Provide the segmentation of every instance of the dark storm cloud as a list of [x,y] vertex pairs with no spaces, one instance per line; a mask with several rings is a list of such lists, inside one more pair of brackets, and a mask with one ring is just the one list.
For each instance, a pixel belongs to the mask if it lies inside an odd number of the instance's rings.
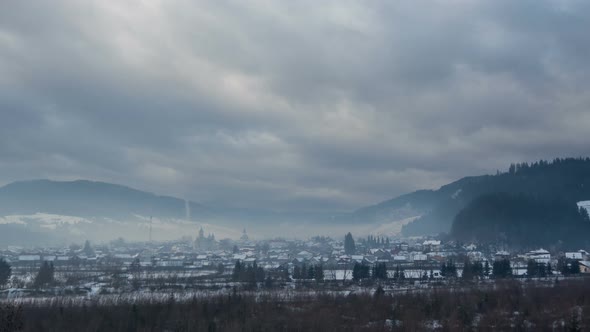
[[104,1],[21,1],[4,4],[0,14],[0,182],[43,177],[60,179],[85,178],[116,182],[220,205],[285,209],[350,209],[420,188],[432,188],[466,175],[494,172],[511,162],[590,153],[586,140],[590,121],[589,65],[590,43],[588,39],[590,3],[583,1],[372,1],[271,1],[225,2],[160,1],[144,2]]

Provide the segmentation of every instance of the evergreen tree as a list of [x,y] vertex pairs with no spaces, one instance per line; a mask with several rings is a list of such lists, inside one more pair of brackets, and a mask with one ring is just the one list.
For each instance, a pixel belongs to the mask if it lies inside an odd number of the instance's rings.
[[257,264],[255,261],[253,264],[253,270],[256,282],[263,282],[265,278],[265,271],[264,271],[263,267],[257,266]]
[[314,279],[315,277],[315,270],[313,265],[311,265],[308,270],[307,277],[307,279]]
[[232,278],[234,281],[238,281],[240,280],[243,273],[243,267],[240,261],[241,260],[237,260],[234,266],[234,268],[232,274]]
[[91,245],[89,241],[87,240],[86,239],[85,244],[83,250],[84,254],[88,257],[92,257],[96,255],[95,254],[94,250]]
[[369,266],[363,264],[355,263],[353,267],[353,280],[357,281],[363,279],[369,278],[370,276],[370,271]]
[[12,272],[12,269],[10,265],[3,259],[5,258],[0,258],[0,287],[2,287],[7,284]]
[[532,277],[536,276],[537,272],[537,265],[535,261],[533,260],[528,260],[527,265],[527,277]]
[[344,241],[344,249],[346,254],[348,255],[352,255],[356,253],[356,247],[355,242],[351,233],[350,232],[346,234]]
[[468,258],[464,263],[463,271],[462,274],[461,279],[468,281],[471,281],[474,277],[474,267],[469,260]]
[[527,263],[527,276],[530,277],[545,277],[547,274],[547,265],[543,263],[539,263],[533,260],[529,260]]
[[361,273],[360,268],[361,270],[361,265],[357,263],[355,263],[353,267],[352,276],[353,280],[356,281],[360,280],[361,278]]
[[321,282],[324,281],[324,270],[322,265],[317,265],[315,268],[315,279],[317,282]]
[[380,297],[384,295],[385,293],[385,292],[382,286],[380,284],[375,291],[374,294],[375,297]]
[[492,274],[494,278],[507,278],[512,276],[512,270],[509,259],[502,259],[504,260],[495,261],[493,264],[492,270]]
[[545,263],[537,263],[537,275],[540,277],[546,277],[547,273],[547,267]]
[[271,277],[269,276],[267,276],[264,283],[265,288],[272,288],[273,284],[273,281]]
[[483,277],[484,273],[484,267],[481,262],[473,262],[475,263],[470,263],[470,271],[472,278],[479,278]]
[[387,279],[387,268],[385,263],[379,263],[375,265],[374,265],[373,269],[372,274],[373,279],[378,279],[383,280]]
[[572,262],[570,270],[570,273],[574,274],[578,274],[581,273],[580,266],[579,267],[579,262],[575,261],[576,262]]
[[457,270],[455,264],[452,260],[450,260],[445,264],[444,262],[441,266],[441,276],[442,276],[446,278],[453,278],[457,277]]
[[34,282],[35,287],[40,287],[48,285],[54,282],[54,268],[53,263],[44,262],[41,266],[37,275]]

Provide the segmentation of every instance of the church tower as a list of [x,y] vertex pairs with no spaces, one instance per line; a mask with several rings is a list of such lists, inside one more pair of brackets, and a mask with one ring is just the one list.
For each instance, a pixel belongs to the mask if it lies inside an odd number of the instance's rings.
[[241,238],[239,238],[243,241],[248,241],[249,239],[249,238],[246,232],[246,230],[244,227]]

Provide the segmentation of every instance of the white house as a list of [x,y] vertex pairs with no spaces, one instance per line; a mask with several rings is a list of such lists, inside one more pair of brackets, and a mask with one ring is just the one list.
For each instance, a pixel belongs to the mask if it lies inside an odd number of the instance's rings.
[[581,252],[566,252],[565,255],[566,259],[578,260],[582,260],[583,258],[583,256]]
[[590,261],[579,261],[580,272],[583,273],[590,273]]
[[546,250],[541,248],[541,249],[534,250],[527,253],[526,256],[529,259],[533,260],[538,263],[541,263],[546,264],[550,262],[551,257],[550,252]]
[[423,245],[423,248],[426,248],[430,250],[431,251],[436,251],[440,248],[441,242],[440,240],[425,240],[422,245]]
[[41,256],[39,255],[19,255],[18,258],[19,261],[26,261],[30,262],[39,261],[41,260]]
[[351,255],[351,260],[354,261],[358,263],[362,263],[364,258],[364,256],[362,255]]
[[394,255],[393,257],[393,261],[396,262],[403,262],[407,261],[407,256],[403,255]]
[[427,255],[420,252],[414,252],[410,254],[411,260],[416,261],[427,261],[428,257]]
[[301,258],[307,260],[312,259],[314,255],[311,252],[303,250],[304,251],[299,252],[296,256],[297,258]]

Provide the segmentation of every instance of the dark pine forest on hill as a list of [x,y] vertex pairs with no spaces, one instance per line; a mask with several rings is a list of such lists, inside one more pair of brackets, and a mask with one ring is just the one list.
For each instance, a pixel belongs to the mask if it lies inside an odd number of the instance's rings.
[[405,226],[403,230],[405,235],[415,235],[428,233],[449,232],[452,237],[460,241],[501,242],[510,246],[561,245],[568,247],[576,247],[590,241],[590,224],[586,210],[577,208],[577,202],[590,199],[590,158],[557,158],[551,161],[511,164],[507,172],[490,175],[464,178],[432,192],[434,203],[426,214],[416,221]]

